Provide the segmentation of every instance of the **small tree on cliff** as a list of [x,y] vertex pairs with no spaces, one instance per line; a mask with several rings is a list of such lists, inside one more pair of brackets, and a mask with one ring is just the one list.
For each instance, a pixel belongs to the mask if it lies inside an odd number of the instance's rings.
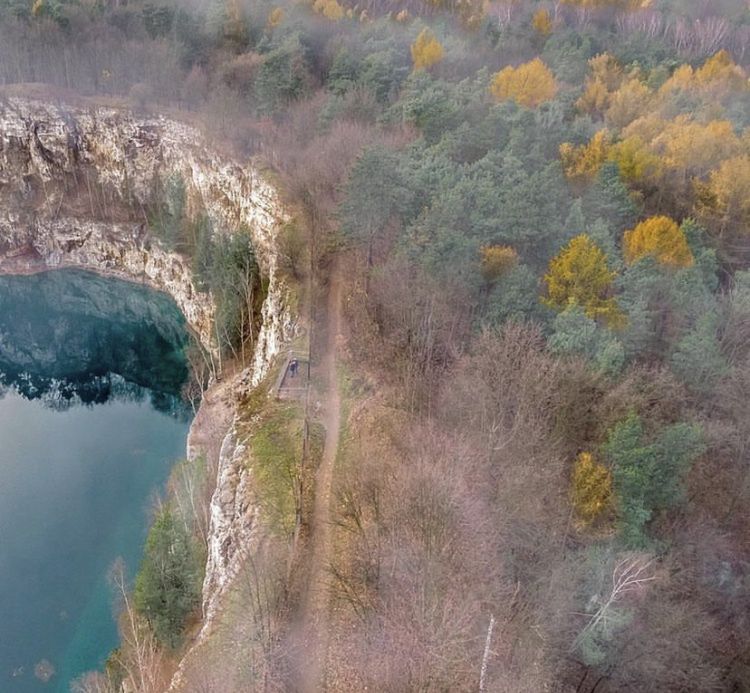
[[165,507],[158,514],[149,532],[143,561],[135,585],[134,600],[137,611],[146,618],[157,640],[163,645],[173,648],[179,645],[187,618],[200,604],[200,562],[184,524],[180,522],[169,508]]

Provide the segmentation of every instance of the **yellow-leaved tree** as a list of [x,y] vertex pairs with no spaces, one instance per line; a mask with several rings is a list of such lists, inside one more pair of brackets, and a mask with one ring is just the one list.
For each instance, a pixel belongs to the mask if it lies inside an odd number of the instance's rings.
[[411,47],[411,52],[414,70],[419,70],[426,69],[436,64],[442,60],[444,53],[443,47],[433,32],[429,29],[425,28],[419,34]]
[[244,7],[240,4],[239,0],[227,0],[225,6],[225,19],[223,29],[224,37],[240,45],[246,44],[248,37],[248,27]]
[[678,67],[671,76],[662,86],[659,91],[662,96],[669,96],[681,91],[685,92],[702,93],[704,98],[715,99],[719,101],[727,95],[736,96],[737,92],[746,91],[750,88],[746,71],[734,62],[727,50],[721,50],[706,60],[702,66],[696,69],[687,64]]
[[710,194],[711,204],[711,212],[717,217],[722,231],[732,226],[740,227],[746,234],[750,227],[750,155],[743,155],[723,161],[717,169],[711,172],[707,188]]
[[577,108],[582,112],[602,114],[609,107],[611,93],[619,88],[624,78],[624,74],[620,63],[611,55],[604,53],[594,57],[589,60],[590,73],[587,77],[583,94],[576,103]]
[[702,87],[723,87],[733,90],[747,90],[749,85],[745,71],[733,61],[729,53],[725,50],[721,50],[707,60],[703,66],[695,71],[695,82]]
[[337,21],[343,18],[345,14],[343,7],[335,0],[315,0],[313,7],[314,10],[328,19],[332,21]]
[[633,184],[654,183],[662,173],[662,164],[660,159],[651,151],[640,137],[633,135],[611,146],[608,155],[608,159],[618,164],[620,173],[626,181]]
[[481,271],[482,275],[487,282],[494,282],[515,267],[518,261],[518,256],[516,251],[512,247],[503,245],[493,245],[481,247]]
[[548,10],[544,8],[538,10],[533,14],[532,21],[532,27],[542,36],[547,36],[552,33],[553,26],[553,22],[550,14]]
[[497,101],[513,100],[520,105],[532,108],[552,99],[557,92],[557,85],[553,74],[541,59],[536,58],[531,61],[515,67],[507,66],[494,75],[490,85],[490,92]]
[[277,7],[271,11],[268,17],[267,24],[268,28],[274,28],[281,24],[284,18],[284,11],[281,7]]
[[615,299],[611,294],[615,272],[609,268],[606,255],[588,235],[581,234],[570,241],[551,262],[544,280],[547,286],[547,294],[542,300],[544,304],[561,311],[571,306],[580,306],[589,317],[602,320],[611,327],[621,327],[625,319]]
[[592,138],[589,143],[579,146],[575,146],[569,143],[563,143],[560,147],[560,153],[562,165],[566,177],[574,183],[581,184],[589,182],[595,177],[602,165],[608,159],[609,143],[609,133],[605,130],[599,130]]
[[688,116],[681,115],[665,125],[664,129],[652,140],[651,147],[663,157],[664,164],[672,173],[686,180],[693,177],[705,176],[724,160],[738,154],[741,150],[741,143],[734,130],[733,124],[727,120],[712,120],[706,123],[693,122]]
[[683,267],[692,266],[694,259],[684,233],[675,221],[665,216],[654,216],[638,224],[635,228],[625,232],[623,238],[623,252],[626,262],[632,263],[646,256],[652,256],[661,264],[674,267]]
[[612,497],[612,482],[611,475],[607,467],[596,461],[593,455],[588,452],[581,452],[576,459],[574,464],[571,487],[571,497],[574,511],[578,519],[585,524],[590,524],[611,507]]
[[637,77],[631,77],[623,82],[621,86],[609,96],[609,104],[605,114],[607,125],[614,128],[624,128],[643,114],[651,111],[654,98],[652,91]]

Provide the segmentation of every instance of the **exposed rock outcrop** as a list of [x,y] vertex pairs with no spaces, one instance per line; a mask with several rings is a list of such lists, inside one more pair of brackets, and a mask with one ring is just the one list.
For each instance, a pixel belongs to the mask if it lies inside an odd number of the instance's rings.
[[131,223],[111,223],[70,218],[58,219],[37,218],[23,222],[6,210],[0,212],[0,238],[5,249],[0,255],[0,273],[22,273],[69,267],[86,269],[105,275],[144,283],[173,297],[192,329],[206,348],[211,349],[213,344],[212,329],[213,307],[210,295],[195,290],[189,264],[177,254],[166,252],[157,246],[145,244],[142,225]]
[[[257,507],[248,502],[251,496],[251,491],[249,486],[250,472],[242,462],[245,458],[245,447],[238,443],[232,430],[224,439],[220,453],[219,475],[217,481],[217,490],[211,502],[211,524],[216,530],[209,543],[203,608],[206,619],[210,621],[217,607],[218,598],[232,580],[241,564],[247,547],[251,545],[252,535],[256,528]],[[220,537],[224,537],[224,541],[217,541]]]
[[188,264],[179,256],[164,250],[148,240],[143,212],[158,182],[178,175],[185,184],[189,211],[205,211],[220,230],[248,227],[268,286],[251,378],[253,385],[261,380],[271,359],[294,326],[283,283],[278,280],[275,235],[284,215],[277,192],[252,165],[243,165],[214,153],[194,127],[160,116],[142,117],[126,111],[106,107],[53,105],[39,101],[10,97],[0,103],[0,271],[19,272],[73,266],[143,282],[171,294],[206,347],[212,343],[212,304],[209,297],[196,290]]
[[[0,273],[26,273],[61,267],[76,267],[147,284],[172,296],[205,346],[213,348],[213,306],[210,296],[196,290],[189,262],[149,240],[144,212],[156,184],[178,174],[186,186],[188,213],[205,212],[219,227],[229,230],[243,226],[249,229],[267,289],[252,366],[238,379],[249,386],[257,385],[266,373],[272,360],[296,327],[287,290],[277,271],[276,233],[285,216],[276,191],[252,165],[244,165],[220,156],[209,147],[195,128],[161,116],[147,117],[108,107],[52,105],[40,100],[9,97],[0,100]],[[225,428],[217,465],[217,482],[212,503],[207,572],[204,588],[204,614],[209,621],[221,594],[251,542],[257,513],[253,506],[249,472],[241,466],[241,453],[229,428]],[[200,450],[199,435],[190,435],[187,455],[210,454],[210,450]]]

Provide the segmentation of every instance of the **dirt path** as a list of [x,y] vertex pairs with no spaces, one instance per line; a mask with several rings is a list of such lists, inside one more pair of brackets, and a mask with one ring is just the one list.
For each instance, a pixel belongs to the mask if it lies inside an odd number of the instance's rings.
[[302,606],[302,615],[304,651],[304,664],[299,689],[304,693],[311,693],[325,690],[325,666],[328,648],[330,605],[329,574],[328,570],[332,555],[332,536],[330,518],[332,482],[341,424],[341,404],[336,365],[336,352],[342,324],[341,287],[337,263],[333,262],[327,304],[327,340],[324,357],[321,362],[326,391],[324,402],[324,417],[322,421],[326,431],[322,459],[316,475],[315,500],[311,524],[311,537],[309,549],[310,567],[308,584]]

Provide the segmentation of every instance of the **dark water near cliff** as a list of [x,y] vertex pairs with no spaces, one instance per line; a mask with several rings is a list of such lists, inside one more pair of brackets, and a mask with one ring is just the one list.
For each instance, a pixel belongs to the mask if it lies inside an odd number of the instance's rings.
[[[184,322],[174,303],[165,296],[136,285],[68,270],[27,277],[0,277],[0,691],[10,693],[67,692],[70,679],[84,671],[98,667],[118,641],[107,574],[114,560],[121,555],[132,572],[138,565],[148,521],[148,506],[154,492],[162,488],[173,462],[183,456],[189,419],[177,396],[187,372],[182,352],[186,338]],[[34,667],[44,659],[57,671],[46,685],[35,677]]]

